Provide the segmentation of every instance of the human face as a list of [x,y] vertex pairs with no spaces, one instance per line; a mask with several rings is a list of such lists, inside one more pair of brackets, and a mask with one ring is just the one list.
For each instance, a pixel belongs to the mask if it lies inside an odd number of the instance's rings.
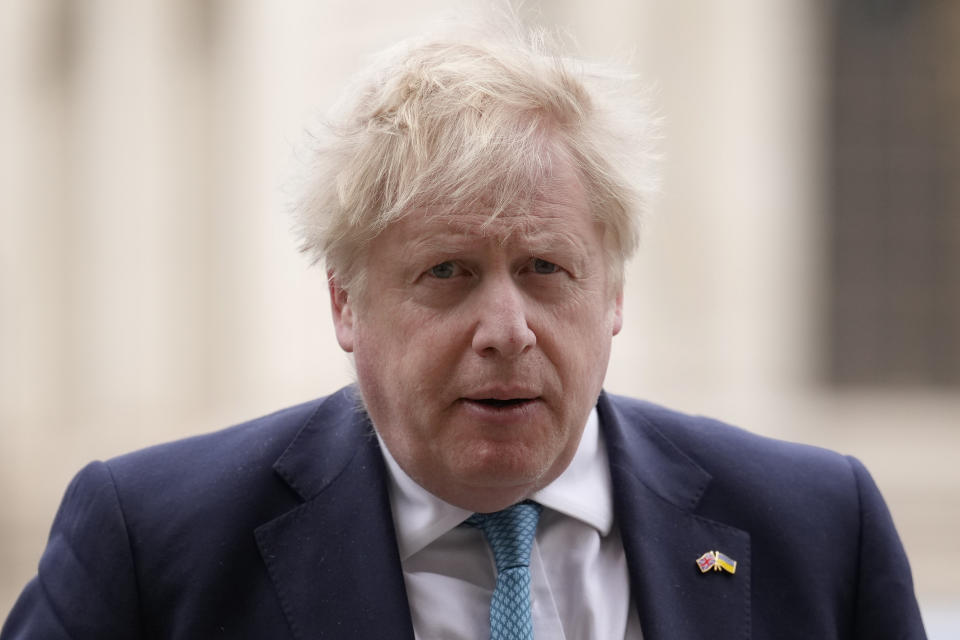
[[475,511],[495,511],[516,502],[551,482],[567,467],[575,452],[590,411],[597,400],[608,362],[612,337],[620,330],[622,295],[611,286],[600,227],[592,220],[583,188],[571,169],[561,166],[527,214],[505,213],[490,223],[487,211],[447,213],[417,211],[390,225],[370,245],[365,263],[366,285],[361,296],[352,297],[331,278],[334,321],[340,346],[354,355],[358,385],[373,424],[396,461],[417,483],[445,501]]

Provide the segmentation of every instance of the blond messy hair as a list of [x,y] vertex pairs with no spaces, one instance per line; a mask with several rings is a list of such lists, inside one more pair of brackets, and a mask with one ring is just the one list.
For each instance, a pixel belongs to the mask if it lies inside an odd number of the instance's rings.
[[437,34],[405,41],[380,55],[343,100],[338,115],[312,134],[306,177],[295,213],[303,250],[315,263],[324,261],[329,272],[347,291],[362,291],[365,282],[363,264],[366,247],[383,229],[412,211],[434,207],[446,211],[490,211],[491,220],[507,210],[511,215],[524,213],[551,176],[553,163],[561,159],[574,167],[586,191],[592,215],[602,226],[612,284],[621,287],[625,262],[637,248],[639,221],[657,181],[651,167],[655,122],[631,74],[561,56],[545,30],[527,28],[513,15],[503,14],[469,25],[447,26]]

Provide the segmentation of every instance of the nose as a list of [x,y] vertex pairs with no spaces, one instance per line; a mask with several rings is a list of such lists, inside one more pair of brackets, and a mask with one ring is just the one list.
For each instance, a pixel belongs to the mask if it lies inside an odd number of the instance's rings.
[[515,282],[509,276],[505,275],[488,281],[483,284],[475,301],[476,322],[471,346],[477,354],[484,357],[516,358],[532,348],[536,343],[536,335],[528,324],[528,302]]

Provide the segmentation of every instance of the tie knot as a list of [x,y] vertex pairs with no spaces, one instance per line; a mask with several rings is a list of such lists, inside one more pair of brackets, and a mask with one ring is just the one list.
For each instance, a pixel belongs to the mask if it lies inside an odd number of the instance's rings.
[[542,506],[534,502],[528,500],[499,511],[485,514],[477,513],[466,520],[466,524],[482,530],[493,552],[498,573],[510,568],[529,566],[532,545]]

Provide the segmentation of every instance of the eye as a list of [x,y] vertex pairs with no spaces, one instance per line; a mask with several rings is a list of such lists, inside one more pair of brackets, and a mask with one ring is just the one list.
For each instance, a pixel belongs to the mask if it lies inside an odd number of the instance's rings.
[[428,270],[428,274],[434,278],[443,279],[448,279],[456,275],[457,269],[456,265],[453,262],[445,261],[434,266]]
[[533,263],[533,270],[538,274],[552,274],[557,272],[561,269],[557,264],[538,258],[534,258]]

